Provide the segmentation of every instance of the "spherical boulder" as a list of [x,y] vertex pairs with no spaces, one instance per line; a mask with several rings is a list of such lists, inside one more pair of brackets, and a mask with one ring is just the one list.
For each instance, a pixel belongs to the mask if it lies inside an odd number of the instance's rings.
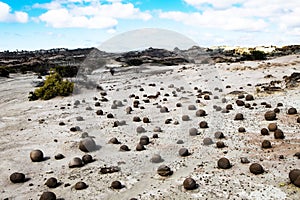
[[218,131],[214,133],[215,138],[220,139],[221,139],[225,138],[224,134],[222,133],[224,132]]
[[261,146],[263,147],[261,148],[267,149],[268,148],[272,148],[271,142],[269,140],[265,140],[263,141]]
[[113,144],[120,144],[120,143],[117,138],[114,137],[110,139],[108,143]]
[[220,158],[217,163],[218,167],[222,169],[228,169],[232,167],[230,166],[232,166],[230,162],[227,158],[223,157],[224,158]]
[[268,126],[269,131],[274,131],[278,129],[276,128],[278,128],[276,123],[270,123]]
[[223,141],[218,141],[216,144],[217,148],[222,148],[226,147],[226,146]]
[[294,107],[290,108],[289,108],[287,113],[290,115],[294,115],[298,113],[297,112],[296,108],[292,108]]
[[276,120],[276,113],[273,111],[268,111],[264,114],[265,120],[270,121]]
[[256,175],[264,173],[264,169],[263,168],[260,164],[256,163],[252,163],[254,164],[251,164],[249,168],[250,172]]
[[150,140],[148,136],[141,136],[140,138],[140,142],[139,143],[143,145],[148,145],[150,142]]
[[213,140],[212,139],[207,137],[208,138],[204,138],[203,140],[203,144],[206,146],[213,144]]
[[69,163],[69,168],[72,168],[79,167],[83,166],[83,164],[82,160],[78,157],[74,157]]
[[168,108],[164,106],[160,108],[160,112],[162,113],[166,113],[169,112]]
[[47,192],[43,192],[39,199],[40,200],[56,200],[56,196],[55,193],[48,191]]
[[262,128],[261,131],[261,135],[269,135],[269,130],[266,128]]
[[40,150],[34,150],[30,152],[30,157],[33,163],[34,162],[40,162],[44,160],[44,156],[42,151]]
[[246,132],[246,129],[243,127],[239,127],[238,130],[238,132],[242,133]]
[[74,186],[75,189],[78,190],[82,190],[87,188],[88,186],[85,182],[79,181],[81,182],[77,182]]
[[198,130],[195,128],[190,128],[189,130],[189,134],[190,136],[194,136],[198,135]]
[[165,165],[162,165],[158,167],[157,172],[160,176],[169,176],[173,174],[173,171],[170,169],[171,168]]
[[198,117],[202,117],[207,115],[205,110],[201,109],[200,109],[196,111],[196,116]]
[[247,96],[246,94],[245,100],[248,101],[253,101],[254,99],[253,95],[249,94]]
[[92,138],[88,137],[83,139],[82,139],[79,144],[79,149],[84,152],[90,152],[95,151],[97,147],[95,142]]
[[194,105],[189,105],[188,108],[188,110],[196,110],[196,106]]
[[208,123],[206,121],[202,121],[199,123],[199,127],[202,128],[208,128]]
[[143,126],[138,126],[136,129],[137,134],[138,133],[142,133],[146,132],[145,128],[141,127]]
[[179,154],[181,157],[185,157],[190,155],[190,154],[187,148],[182,148],[179,150]]
[[244,118],[243,114],[241,113],[237,113],[235,116],[234,120],[243,120]]
[[163,162],[163,161],[162,157],[158,154],[155,154],[151,157],[150,162],[154,163],[158,163]]
[[111,188],[114,189],[122,189],[123,186],[122,185],[120,181],[113,181],[111,184]]
[[46,180],[48,181],[44,182],[46,183],[44,184],[50,188],[54,188],[58,186],[58,182],[56,178],[52,177]]
[[187,115],[183,115],[182,117],[182,121],[189,121],[190,119],[191,118]]
[[85,154],[82,158],[83,163],[85,164],[92,163],[94,160],[92,156],[88,154]]
[[10,177],[10,181],[13,183],[21,183],[25,182],[25,175],[23,173],[15,172],[11,174]]
[[[291,182],[292,183],[296,185],[298,187],[300,187],[300,185],[297,180],[298,178],[299,180],[300,174],[300,169],[294,169],[290,171],[289,174],[289,178]],[[296,180],[298,184],[298,185],[295,184]]]
[[192,178],[186,178],[183,183],[183,185],[184,189],[189,190],[193,190],[197,188],[197,184],[195,180]]
[[274,133],[274,138],[277,139],[284,139],[285,137],[285,136],[282,130],[280,129],[276,129]]

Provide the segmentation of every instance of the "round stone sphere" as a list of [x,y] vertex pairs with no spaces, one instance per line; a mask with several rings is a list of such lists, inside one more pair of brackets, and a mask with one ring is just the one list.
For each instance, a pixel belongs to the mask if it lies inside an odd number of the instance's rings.
[[47,179],[46,183],[44,184],[50,188],[54,188],[57,187],[58,183],[57,179],[53,177],[52,177],[48,179]]
[[120,181],[113,181],[111,184],[111,188],[116,189],[121,189],[123,187]]
[[261,135],[269,135],[269,130],[265,128],[262,128],[261,131]]
[[182,148],[179,150],[179,154],[181,157],[185,157],[190,155],[190,154],[187,148]]
[[252,163],[254,164],[251,164],[249,168],[250,172],[256,175],[264,173],[264,169],[263,168],[260,164],[256,163]]
[[13,183],[21,183],[25,182],[25,175],[23,173],[15,172],[16,173],[12,173],[10,176],[10,181]]
[[297,112],[296,108],[292,108],[294,107],[288,109],[288,113],[289,115],[293,115],[297,114]]
[[271,142],[268,140],[264,140],[262,143],[262,148],[267,149],[268,148],[272,148]]
[[84,154],[86,155],[83,155],[82,160],[85,164],[87,164],[93,162],[94,160],[92,156],[88,154]]
[[193,190],[197,188],[197,184],[195,180],[192,178],[186,178],[183,183],[183,185],[184,189],[189,190]]
[[268,126],[269,131],[274,131],[278,129],[276,128],[278,128],[276,123],[270,123]]
[[49,191],[47,192],[43,192],[39,200],[56,200],[56,196],[55,193]]
[[165,165],[162,165],[158,167],[157,172],[160,176],[169,176],[173,174],[173,171],[170,169],[171,168]]
[[231,168],[231,164],[229,160],[227,158],[223,157],[224,158],[220,158],[217,163],[218,167],[222,169],[227,169]]
[[264,114],[265,120],[269,121],[276,120],[276,113],[273,111],[268,111]]
[[198,130],[195,128],[190,128],[189,130],[189,134],[190,136],[194,136],[198,135]]
[[77,157],[74,157],[69,163],[69,168],[72,168],[79,167],[83,166],[83,163],[81,159]]
[[33,162],[40,162],[44,160],[44,156],[42,151],[40,150],[34,150],[30,152],[30,157]]
[[197,117],[201,117],[206,116],[206,111],[202,109],[198,109],[200,110],[196,111],[196,115]]
[[285,137],[285,136],[282,130],[280,129],[276,129],[274,133],[274,138],[277,139],[284,139]]
[[300,177],[300,169],[294,169],[290,171],[289,174],[289,178],[291,182],[292,183],[293,183],[298,179],[296,178]]
[[79,149],[84,152],[90,152],[96,150],[96,144],[95,142],[92,138],[88,137],[83,139],[82,139],[79,144]]
[[158,163],[163,162],[163,161],[162,157],[158,154],[154,154],[150,160],[152,163]]
[[75,189],[78,190],[82,190],[87,188],[88,186],[85,182],[79,181],[81,182],[77,182],[74,186]]

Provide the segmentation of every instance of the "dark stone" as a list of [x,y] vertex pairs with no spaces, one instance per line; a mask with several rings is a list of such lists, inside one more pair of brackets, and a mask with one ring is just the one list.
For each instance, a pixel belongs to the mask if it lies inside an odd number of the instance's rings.
[[77,182],[74,187],[76,190],[82,190],[87,188],[88,186],[85,182],[79,181],[81,182]]
[[267,149],[268,148],[272,148],[271,142],[268,140],[264,140],[262,143],[262,148]]
[[202,128],[208,128],[208,123],[206,121],[202,121],[199,123],[199,127]]
[[120,143],[117,138],[114,137],[110,139],[109,142],[109,143],[114,144],[120,144]]
[[187,148],[181,148],[179,151],[179,155],[183,157],[189,156],[190,154]]
[[280,129],[276,129],[278,130],[275,130],[274,134],[274,138],[277,139],[284,139],[285,137],[283,131]]
[[48,179],[47,179],[46,183],[44,184],[50,188],[54,188],[58,186],[58,182],[56,178],[52,177]]
[[143,145],[147,145],[151,142],[150,141],[148,136],[141,136],[140,138],[140,142],[139,143]]
[[238,130],[238,132],[242,133],[246,132],[246,129],[243,127],[239,127]]
[[237,107],[238,106],[244,106],[245,105],[244,101],[240,100],[236,100]]
[[96,150],[97,147],[95,142],[92,138],[88,137],[83,139],[82,139],[79,144],[79,149],[84,152],[90,152]]
[[289,178],[291,182],[292,183],[293,183],[298,179],[296,178],[300,177],[300,169],[294,169],[290,171],[289,174]]
[[218,141],[216,144],[217,148],[222,148],[226,147],[223,141]]
[[60,160],[66,157],[62,154],[58,154],[53,157],[57,160]]
[[34,150],[30,152],[30,157],[33,163],[34,162],[40,162],[44,160],[43,152],[40,150]]
[[104,114],[103,110],[97,110],[96,113],[96,115],[103,115]]
[[298,113],[297,112],[296,108],[289,108],[287,113],[290,115],[294,115]]
[[145,150],[145,149],[144,145],[143,145],[139,143],[138,145],[137,143],[136,150],[137,151],[141,151]]
[[207,115],[205,110],[199,109],[200,110],[196,111],[196,116],[198,117],[202,117]]
[[245,100],[248,101],[253,101],[254,99],[253,95],[249,94],[247,96],[246,94]]
[[261,135],[269,135],[269,132],[267,128],[262,128],[261,131]]
[[230,162],[227,158],[223,157],[224,158],[219,159],[217,163],[218,167],[222,169],[227,169],[231,168],[231,163]]
[[88,154],[87,154],[83,156],[82,159],[82,160],[85,164],[92,163],[94,160],[92,156]]
[[223,132],[218,131],[214,133],[215,138],[220,139],[226,138],[225,137],[224,135]]
[[276,123],[270,123],[268,126],[269,131],[274,131],[278,129],[276,128],[278,128]]
[[268,111],[264,114],[265,120],[269,121],[276,120],[276,113],[273,111]]
[[123,186],[122,185],[120,181],[113,181],[111,184],[111,188],[114,189],[122,189]]
[[260,164],[256,163],[252,163],[254,164],[251,164],[249,168],[250,172],[256,175],[264,173],[264,169],[263,168]]
[[237,113],[235,116],[234,120],[243,120],[244,118],[243,114],[241,113]]
[[55,193],[51,192],[47,191],[49,192],[43,192],[39,200],[56,200],[56,196]]
[[173,174],[173,172],[169,167],[165,165],[162,165],[158,167],[157,172],[160,176],[169,176]]
[[23,173],[15,172],[16,173],[12,173],[10,176],[10,181],[13,183],[21,183],[25,182],[25,175]]
[[124,145],[120,146],[120,151],[130,151],[129,147],[127,145]]
[[195,180],[191,178],[186,178],[183,183],[183,185],[184,189],[189,190],[193,190],[197,188],[197,184]]

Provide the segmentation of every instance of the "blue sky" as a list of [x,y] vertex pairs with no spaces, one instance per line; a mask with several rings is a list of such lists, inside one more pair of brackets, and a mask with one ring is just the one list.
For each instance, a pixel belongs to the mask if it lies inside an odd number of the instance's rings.
[[114,36],[124,32],[142,28],[162,28],[179,32],[192,39],[201,46],[214,46],[218,45],[239,46],[274,45],[300,44],[300,0],[294,0],[195,0],[79,0],[0,0],[0,50],[23,50],[46,49],[60,47],[72,48],[97,46]]

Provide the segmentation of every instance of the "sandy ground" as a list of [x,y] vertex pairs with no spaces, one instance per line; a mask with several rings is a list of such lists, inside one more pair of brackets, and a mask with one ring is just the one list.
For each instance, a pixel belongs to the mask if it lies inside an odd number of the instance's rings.
[[[292,155],[300,151],[300,124],[295,122],[298,115],[286,115],[288,107],[296,107],[300,113],[300,88],[272,94],[257,93],[255,85],[273,80],[281,80],[283,76],[300,70],[300,58],[296,56],[287,56],[268,61],[272,64],[262,67],[263,62],[250,62],[231,64],[202,65],[192,64],[184,66],[164,67],[147,66],[141,69],[134,68],[122,72],[118,71],[113,77],[107,73],[94,73],[90,78],[100,84],[107,93],[108,102],[100,102],[101,107],[95,107],[95,103],[101,99],[100,90],[83,90],[78,94],[63,98],[59,97],[48,101],[40,101],[28,102],[28,92],[33,90],[31,82],[36,76],[32,74],[12,74],[10,78],[0,78],[0,154],[1,160],[0,199],[38,199],[43,191],[52,191],[61,199],[165,199],[300,199],[300,189],[289,183],[288,174],[291,169],[300,168],[300,160]],[[78,144],[84,131],[91,135],[101,148],[90,153],[96,160],[80,168],[69,169],[68,164],[73,157],[82,157],[85,153],[78,149]],[[265,137],[260,134],[261,128],[267,127],[270,122],[264,120],[264,113],[275,108],[278,102],[283,103],[276,121],[279,128],[283,130],[286,137],[284,140],[275,140],[273,133]],[[253,110],[243,107],[238,107],[235,103],[237,95],[228,94],[236,89],[254,95],[255,99],[249,104],[257,103]],[[186,177],[193,177],[200,186],[195,190],[186,192],[181,185]],[[33,163],[28,156],[33,149],[40,149],[48,159],[42,162]],[[25,183],[15,184],[10,182],[9,177],[12,172],[23,172],[29,179]],[[136,151],[135,148],[142,134],[148,136],[151,142],[144,151]],[[132,105],[134,98],[129,98],[130,94],[135,94],[145,109],[133,108],[132,114],[126,114],[125,108]],[[172,176],[165,178],[159,176],[156,171],[161,164],[169,166],[174,172]],[[197,93],[194,87],[212,92],[211,100],[200,99],[200,103],[196,103]],[[228,146],[218,150],[215,143],[220,140],[213,137],[216,131],[222,131],[226,137],[223,141]],[[249,165],[256,162],[260,163],[266,172],[260,175],[250,174]],[[232,164],[232,168],[225,170],[217,168],[217,160],[222,157],[228,158]],[[50,189],[43,184],[49,177],[55,177],[62,183],[58,188]],[[105,166],[119,166],[121,171],[110,174],[101,174],[100,169]],[[229,103],[233,104],[233,110],[225,114],[212,109],[214,105],[225,107]],[[195,117],[196,110],[188,110],[189,104],[205,110],[209,114],[204,117]],[[110,183],[118,179],[125,187],[120,190],[110,189]],[[73,186],[77,181],[84,181],[89,187],[84,190],[75,190]],[[162,94],[156,99],[151,99],[149,103],[143,103],[144,95],[155,95],[158,91]],[[179,157],[178,152],[181,147],[187,148],[192,154],[187,157]],[[150,123],[133,122],[133,116],[146,117],[150,118]],[[261,142],[266,139],[270,140],[273,148],[266,150],[261,148]],[[160,154],[164,161],[160,163],[153,163],[149,160],[155,154]],[[114,109],[110,109],[114,100],[121,100],[124,106]],[[163,131],[158,133],[159,138],[152,138],[153,130],[158,125]],[[207,146],[202,145],[205,137],[213,138],[214,144]],[[200,134],[196,136],[189,136],[189,128],[198,128]],[[234,121],[235,113],[244,113],[244,121]],[[209,129],[199,129],[199,121],[208,121]],[[113,122],[117,120],[126,120],[126,125],[113,127]],[[118,151],[123,143],[128,145],[131,151],[127,152]],[[118,145],[107,143],[114,136],[122,143]],[[160,113],[159,106],[167,106],[169,113]],[[137,134],[136,127],[143,126],[147,132]],[[66,157],[61,160],[55,160],[54,155],[61,153]],[[242,165],[240,157],[247,157],[250,163]],[[94,113],[101,108],[106,115],[98,116]],[[79,126],[81,131],[71,132],[70,127]],[[273,108],[265,108],[260,102],[268,102]],[[189,115],[190,121],[182,121],[182,115]],[[238,127],[245,127],[246,133],[238,133]],[[107,119],[106,113],[112,113],[115,119]],[[271,73],[275,78],[267,79],[263,77]],[[74,108],[75,99],[82,102]],[[165,124],[165,119],[172,119],[171,124]],[[83,121],[76,121],[77,116],[83,117]],[[226,98],[228,103],[222,103],[221,98]],[[59,122],[65,122],[66,126],[59,126]],[[177,140],[183,140],[184,144],[177,144]],[[175,107],[179,101],[183,107]],[[90,106],[93,110],[85,110]],[[152,82],[156,86],[149,86]],[[232,88],[225,88],[228,84]],[[176,120],[180,124],[173,124]],[[284,158],[280,159],[281,154]]]

